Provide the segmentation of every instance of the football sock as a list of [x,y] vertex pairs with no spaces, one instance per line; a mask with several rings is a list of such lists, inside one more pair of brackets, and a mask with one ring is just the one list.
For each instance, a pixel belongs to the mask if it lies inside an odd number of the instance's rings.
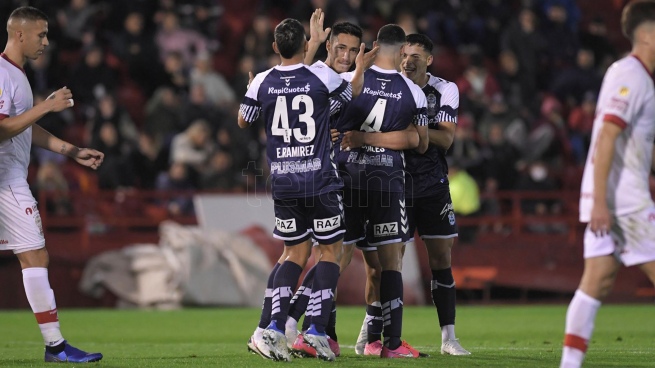
[[62,352],[65,348],[65,344],[63,341],[57,345],[53,346],[46,346],[45,348],[48,353],[54,354],[58,354]]
[[339,264],[331,262],[321,261],[317,263],[314,280],[312,288],[312,293],[310,303],[307,314],[309,317],[311,309],[311,324],[320,335],[324,333],[331,313],[334,301],[334,292],[337,286],[340,270]]
[[38,323],[46,346],[53,347],[63,343],[64,339],[60,331],[60,325],[57,312],[54,293],[49,284],[47,268],[37,267],[22,269],[25,292],[29,303]]
[[382,310],[380,302],[374,302],[373,304],[367,305],[366,310],[366,314],[365,321],[367,324],[367,332],[368,342],[371,343],[376,341],[381,340],[381,338],[383,327]]
[[293,294],[292,290],[296,287],[299,278],[302,271],[302,266],[290,261],[286,261],[280,265],[275,275],[274,279],[271,308],[272,306],[271,318],[272,320],[269,326],[277,329],[278,331],[285,332],[285,326],[287,319],[290,301]]
[[437,311],[440,327],[441,325],[442,341],[456,339],[454,330],[456,307],[456,293],[455,284],[451,268],[437,270],[432,270],[431,293],[432,299]]
[[264,329],[270,324],[271,318],[273,285],[275,275],[281,264],[276,263],[270,274],[267,282],[267,286],[265,291],[265,295],[262,308],[262,312],[260,317],[260,321],[258,327]]
[[289,317],[294,319],[295,321],[299,321],[301,316],[306,312],[309,302],[311,294],[312,284],[314,277],[316,266],[315,264],[305,275],[302,284],[298,289],[294,295],[290,303],[289,312]]
[[568,308],[566,318],[565,337],[562,357],[560,367],[565,368],[576,367],[580,367],[584,359],[588,344],[593,332],[596,313],[601,305],[600,301],[591,297],[580,290],[577,290]]
[[325,332],[332,340],[337,341],[338,341],[338,339],[336,331],[336,318],[337,314],[336,305],[336,301],[334,301],[332,305],[332,309],[327,323]]
[[388,271],[382,271],[381,276],[380,292],[384,327],[383,326],[384,346],[391,350],[397,349],[401,344],[402,319],[403,315],[403,287],[402,274],[397,271],[386,270]]

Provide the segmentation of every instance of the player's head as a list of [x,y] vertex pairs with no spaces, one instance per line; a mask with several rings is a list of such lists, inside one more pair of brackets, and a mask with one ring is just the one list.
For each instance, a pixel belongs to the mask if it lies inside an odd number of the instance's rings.
[[363,31],[359,26],[349,22],[339,22],[333,25],[327,41],[326,46],[331,63],[330,67],[339,73],[348,72],[354,63],[360,47]]
[[274,31],[274,40],[273,48],[283,59],[289,59],[298,54],[303,54],[306,50],[306,37],[304,28],[300,22],[295,19],[287,18],[277,25]]
[[[643,41],[642,39],[651,36],[655,33],[655,1],[651,0],[640,0],[628,4],[623,10],[621,21],[622,29],[625,36],[634,44]],[[650,43],[655,42],[653,39]]]
[[42,54],[45,48],[49,44],[47,36],[48,30],[48,18],[43,12],[33,7],[26,6],[15,9],[10,15],[7,22],[8,42],[8,46],[20,50],[22,56],[31,59],[36,59]]
[[433,60],[432,52],[433,48],[433,43],[426,35],[420,34],[411,34],[406,36],[406,44],[403,53],[403,60],[401,66],[402,73],[416,83],[422,82],[427,71],[427,67],[432,64]]
[[399,26],[395,24],[389,24],[382,27],[378,32],[377,39],[374,43],[374,47],[379,46],[378,58],[393,58],[394,63],[399,69],[402,59],[402,55],[406,36],[404,30]]

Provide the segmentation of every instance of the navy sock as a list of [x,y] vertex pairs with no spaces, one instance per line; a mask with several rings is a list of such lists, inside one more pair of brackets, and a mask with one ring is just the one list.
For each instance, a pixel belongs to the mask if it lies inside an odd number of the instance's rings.
[[403,287],[402,274],[397,271],[390,271],[389,270],[381,272],[381,279],[380,292],[384,325],[383,331],[384,339],[384,345],[391,350],[395,350],[400,346],[401,342],[403,307]]
[[367,333],[368,337],[368,342],[371,343],[382,339],[381,338],[383,327],[382,310],[381,306],[377,305],[367,305],[366,310]]
[[451,268],[439,270],[432,270],[431,294],[433,302],[437,310],[438,317],[440,326],[451,325],[455,325],[456,299],[456,293],[455,284]]
[[270,324],[271,318],[271,311],[273,284],[274,278],[276,273],[280,266],[280,264],[276,263],[271,273],[270,274],[267,282],[267,286],[265,291],[265,295],[263,303],[261,317],[260,315],[259,327],[264,329]]
[[60,344],[53,346],[45,346],[46,351],[51,354],[58,354],[62,352],[65,348],[65,342],[61,342]]
[[336,318],[337,314],[336,305],[336,301],[334,301],[332,305],[332,309],[329,316],[328,322],[326,326],[325,333],[333,340],[338,342],[338,338],[336,332]]
[[316,266],[315,264],[306,274],[301,285],[296,292],[291,301],[288,315],[293,318],[297,321],[299,321],[301,316],[305,313],[310,299],[311,294],[312,284],[314,277]]
[[307,316],[311,308],[311,323],[319,334],[325,333],[326,328],[332,308],[334,299],[334,292],[337,286],[340,268],[338,264],[330,262],[321,261],[316,264],[316,270],[312,290],[312,295],[308,309]]
[[278,330],[284,332],[291,298],[293,295],[293,290],[297,285],[302,269],[298,264],[290,261],[285,261],[279,268],[275,275],[272,299],[272,322]]

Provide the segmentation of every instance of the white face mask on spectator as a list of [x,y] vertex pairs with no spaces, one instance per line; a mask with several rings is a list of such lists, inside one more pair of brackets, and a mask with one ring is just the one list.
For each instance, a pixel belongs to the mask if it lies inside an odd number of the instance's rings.
[[535,181],[542,181],[546,178],[548,173],[547,169],[543,166],[539,165],[536,165],[530,168],[530,177]]

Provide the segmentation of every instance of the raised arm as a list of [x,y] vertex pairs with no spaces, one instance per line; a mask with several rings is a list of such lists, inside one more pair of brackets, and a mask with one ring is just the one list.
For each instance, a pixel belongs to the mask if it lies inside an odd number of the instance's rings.
[[321,9],[316,9],[312,14],[310,18],[310,38],[308,42],[308,49],[305,55],[304,62],[306,65],[310,65],[314,62],[314,57],[319,48],[324,44],[332,28],[327,28],[323,29],[325,15]]

